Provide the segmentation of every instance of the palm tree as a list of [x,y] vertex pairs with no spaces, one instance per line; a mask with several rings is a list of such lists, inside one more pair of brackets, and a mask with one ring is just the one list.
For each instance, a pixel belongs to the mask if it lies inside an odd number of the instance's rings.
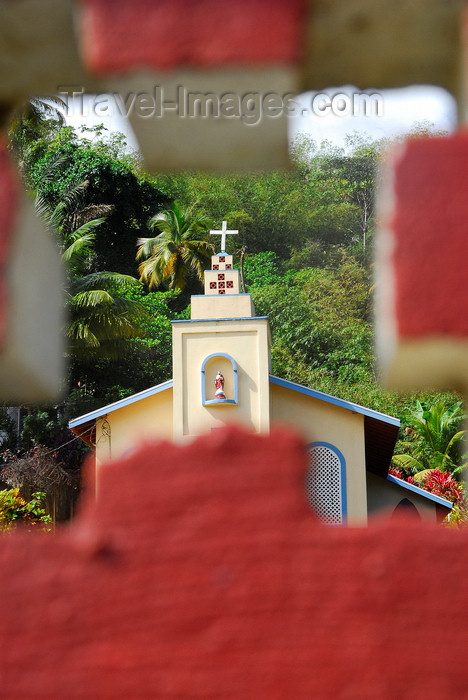
[[456,453],[456,448],[460,440],[464,437],[466,430],[460,430],[460,424],[465,418],[463,406],[461,400],[448,408],[443,402],[438,402],[429,409],[424,409],[421,403],[417,400],[416,409],[409,419],[411,427],[407,428],[406,432],[413,439],[399,444],[411,452],[393,456],[393,464],[399,468],[414,475],[415,481],[422,481],[428,472],[434,469],[438,469],[456,475],[463,471],[465,465],[459,463],[463,460]]
[[8,130],[10,145],[18,160],[19,168],[23,169],[30,147],[42,137],[52,134],[65,125],[65,118],[64,113],[68,107],[60,97],[52,96],[47,98],[30,98],[26,103],[14,112]]
[[208,242],[207,237],[209,226],[206,217],[202,215],[193,216],[189,209],[179,206],[175,201],[172,208],[158,213],[149,220],[148,225],[150,230],[159,232],[157,236],[150,238],[139,238],[138,245],[137,259],[142,261],[139,266],[140,280],[146,283],[150,289],[157,287],[162,284],[167,284],[170,289],[183,289],[186,284],[190,272],[194,270],[199,279],[203,281],[203,273],[210,261],[210,257],[214,252],[214,246]]
[[70,351],[77,357],[92,359],[97,357],[102,358],[118,359],[123,353],[126,347],[126,340],[144,336],[141,324],[148,316],[146,309],[136,301],[122,296],[122,293],[140,284],[131,276],[113,272],[96,272],[77,278],[71,283],[68,293],[68,306],[71,317],[66,330],[66,334],[70,342]]
[[97,228],[104,222],[105,217],[88,220],[92,215],[109,213],[114,208],[108,205],[96,205],[80,206],[80,197],[88,183],[74,183],[53,211],[38,194],[36,200],[36,209],[58,236],[62,252],[62,257],[68,276],[67,303],[70,319],[65,332],[70,342],[70,350],[75,356],[87,359],[104,358],[117,359],[124,351],[126,340],[144,335],[140,324],[148,315],[146,309],[136,301],[125,297],[123,292],[140,286],[140,282],[131,276],[107,271],[89,272]]

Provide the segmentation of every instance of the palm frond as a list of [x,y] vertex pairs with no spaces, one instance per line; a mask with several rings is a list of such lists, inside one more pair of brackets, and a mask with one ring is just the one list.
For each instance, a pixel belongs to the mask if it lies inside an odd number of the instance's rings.
[[214,251],[213,247],[206,239],[208,228],[208,219],[203,215],[194,216],[190,209],[184,208],[174,201],[172,208],[158,213],[149,219],[148,226],[151,231],[159,231],[158,235],[151,238],[142,238],[138,239],[137,259],[140,263],[139,267],[140,279],[152,289],[162,284],[168,284],[171,289],[182,289],[186,283],[191,270],[195,271],[199,279],[203,279],[203,274]]
[[404,454],[400,454],[392,456],[392,463],[405,471],[409,470],[413,470],[417,472],[422,471],[424,468],[420,461],[419,461],[410,455]]
[[137,253],[136,259],[140,260],[148,258],[152,256],[159,256],[163,254],[167,246],[167,239],[163,233],[158,236],[153,238],[142,238],[138,239],[137,243],[139,247]]
[[155,288],[164,282],[165,278],[165,275],[164,271],[166,266],[163,257],[151,257],[140,264],[138,269],[140,274],[140,280],[146,284],[147,284],[150,289]]
[[84,291],[89,291],[97,289],[116,290],[120,289],[122,290],[131,287],[141,287],[140,282],[132,276],[113,272],[103,271],[89,274],[73,282],[71,289],[72,295]]
[[115,209],[115,205],[99,204],[101,205],[91,204],[79,209],[73,213],[73,226],[79,228],[91,221],[99,219],[104,221],[106,217],[112,213]]
[[91,254],[96,235],[95,229],[106,219],[102,218],[88,222],[68,236],[68,247],[62,252],[62,261],[66,264],[71,263]]
[[92,333],[88,324],[83,323],[81,319],[76,320],[71,322],[66,330],[66,336],[76,341],[84,341],[85,346],[99,348],[99,339]]
[[46,201],[42,194],[38,191],[35,198],[34,206],[36,214],[46,223],[48,227],[53,233],[57,234],[60,228],[63,218],[63,205],[61,202],[54,208]]
[[173,221],[171,216],[169,212],[160,212],[149,219],[148,223],[148,227],[151,232],[156,230],[162,233],[171,233],[173,229]]
[[79,239],[70,244],[66,250],[62,253],[62,261],[66,264],[71,264],[69,263],[80,261],[91,254],[95,236],[93,232],[84,235]]
[[57,120],[62,127],[65,123],[65,114],[68,110],[68,106],[64,100],[57,96],[49,96],[45,98],[38,98],[36,97],[30,98],[26,110],[29,109],[37,113],[45,114]]
[[114,298],[107,290],[91,290],[77,293],[72,298],[69,305],[77,309],[84,308],[91,308],[94,314],[95,309],[98,305],[111,304],[114,302]]
[[453,436],[450,440],[447,446],[446,451],[447,452],[451,449],[454,444],[460,440],[465,436],[467,431],[465,430],[461,430],[456,433]]
[[68,242],[72,243],[78,241],[82,237],[92,232],[95,236],[94,229],[96,228],[104,222],[105,217],[91,220],[83,224],[78,228],[72,232],[67,236],[67,244]]

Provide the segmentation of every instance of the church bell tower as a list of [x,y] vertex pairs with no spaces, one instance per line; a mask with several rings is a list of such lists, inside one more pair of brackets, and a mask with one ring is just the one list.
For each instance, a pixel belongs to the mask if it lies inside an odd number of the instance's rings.
[[224,220],[221,231],[211,231],[211,235],[221,235],[221,251],[211,257],[211,269],[204,272],[204,295],[194,295],[191,299],[191,320],[172,321],[173,339],[173,421],[174,439],[181,441],[231,423],[241,424],[255,432],[268,432],[270,425],[269,376],[270,370],[270,331],[267,317],[256,317],[250,294],[240,293],[239,271],[234,269],[233,256],[226,254],[226,236],[238,234],[237,230],[228,230]]

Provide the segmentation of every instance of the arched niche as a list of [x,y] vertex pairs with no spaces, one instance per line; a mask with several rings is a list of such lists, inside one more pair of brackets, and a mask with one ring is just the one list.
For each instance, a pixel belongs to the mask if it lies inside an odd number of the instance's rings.
[[[234,359],[229,355],[225,353],[214,353],[205,358],[202,364],[201,373],[202,406],[210,406],[238,404],[238,376],[237,365]],[[215,380],[218,370],[224,377],[224,387],[225,399],[215,399]]]
[[392,520],[401,517],[408,519],[411,519],[415,521],[420,521],[421,517],[419,512],[416,506],[407,498],[403,498],[397,505],[393,511],[391,518]]

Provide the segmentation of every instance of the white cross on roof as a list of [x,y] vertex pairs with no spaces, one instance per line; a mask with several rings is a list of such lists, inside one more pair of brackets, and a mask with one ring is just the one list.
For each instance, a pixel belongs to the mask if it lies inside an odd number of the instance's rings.
[[227,221],[222,221],[222,230],[211,230],[210,233],[212,235],[221,235],[221,252],[225,252],[226,242],[226,235],[238,234],[238,230],[227,230]]

